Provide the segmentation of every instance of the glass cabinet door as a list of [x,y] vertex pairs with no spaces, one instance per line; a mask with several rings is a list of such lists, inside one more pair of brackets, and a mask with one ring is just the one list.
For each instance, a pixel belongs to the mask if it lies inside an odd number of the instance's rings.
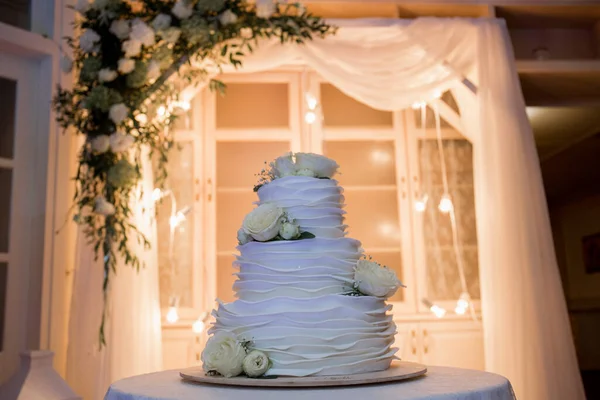
[[206,214],[208,219],[206,238],[207,246],[211,249],[207,254],[208,280],[213,283],[207,298],[210,302],[216,298],[226,302],[234,300],[233,286],[236,271],[232,266],[237,250],[237,233],[246,214],[253,209],[258,198],[253,189],[265,164],[290,151],[298,151],[300,143],[298,97],[298,75],[293,73],[271,72],[245,75],[232,75],[223,77],[227,87],[225,96],[208,94],[206,145],[207,172],[205,184],[208,189]]
[[[463,293],[459,266],[462,265],[467,292],[478,310],[480,296],[476,222],[473,175],[472,144],[441,117],[440,122],[441,148],[438,144],[434,110],[428,107],[424,130],[420,110],[407,112],[407,121],[408,147],[414,191],[411,196],[415,223],[415,257],[419,272],[422,297],[445,308],[448,313],[454,313],[457,301]],[[456,104],[448,91],[442,98],[451,108],[458,112]],[[451,201],[443,200],[454,209],[455,222],[453,225],[451,215],[441,203],[443,196]],[[420,311],[428,313],[428,308],[423,304],[419,304]],[[447,192],[445,195],[444,178],[447,183]]]
[[318,96],[322,118],[318,119],[312,128],[317,139],[322,138],[311,150],[325,155],[337,161],[340,166],[340,173],[335,177],[344,189],[347,231],[349,236],[361,241],[366,255],[372,256],[374,260],[396,271],[398,276],[410,289],[400,289],[390,300],[395,303],[394,310],[395,314],[414,312],[414,300],[417,286],[412,273],[410,245],[410,223],[408,219],[408,203],[405,189],[407,164],[404,160],[403,122],[400,113],[387,112],[373,109],[349,97],[330,84],[323,82],[312,85],[312,89]]

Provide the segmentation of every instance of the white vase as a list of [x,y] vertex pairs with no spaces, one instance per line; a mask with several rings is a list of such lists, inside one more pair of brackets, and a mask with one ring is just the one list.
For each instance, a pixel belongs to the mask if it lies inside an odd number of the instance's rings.
[[81,400],[53,368],[53,360],[54,352],[40,350],[38,351],[27,351],[20,354],[21,362],[19,369],[0,389],[0,399],[5,400]]

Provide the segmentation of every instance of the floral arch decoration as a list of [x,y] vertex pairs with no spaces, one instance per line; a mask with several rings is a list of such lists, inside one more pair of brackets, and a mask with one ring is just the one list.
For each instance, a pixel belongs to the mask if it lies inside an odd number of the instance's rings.
[[[133,214],[131,201],[142,175],[142,148],[148,148],[151,157],[157,161],[156,184],[159,188],[164,184],[169,151],[174,145],[173,137],[168,134],[168,128],[176,118],[177,88],[171,77],[177,74],[189,82],[204,82],[213,90],[224,91],[225,84],[214,78],[226,63],[240,68],[244,54],[252,52],[259,39],[278,39],[282,44],[291,43],[302,44],[314,37],[324,37],[335,32],[335,28],[309,13],[298,3],[279,4],[273,0],[258,0],[253,4],[239,0],[79,0],[74,8],[80,15],[74,27],[81,32],[77,39],[69,37],[65,40],[73,52],[73,58],[65,56],[61,62],[63,71],[70,72],[75,66],[79,73],[71,90],[59,88],[53,102],[58,121],[63,128],[73,128],[86,137],[79,154],[74,201],[74,221],[80,224],[97,257],[102,257],[104,270],[103,288],[105,299],[111,274],[116,270],[117,256],[121,256],[125,264],[139,269],[142,263],[130,246],[130,240],[136,240],[149,248],[150,242],[130,220]],[[100,329],[100,345],[105,344],[104,330],[105,310]]]

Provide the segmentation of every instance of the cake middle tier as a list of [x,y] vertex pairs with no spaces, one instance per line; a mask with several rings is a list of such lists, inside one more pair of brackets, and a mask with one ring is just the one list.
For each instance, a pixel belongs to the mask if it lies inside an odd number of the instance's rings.
[[345,232],[343,204],[344,200],[343,191],[336,180],[299,176],[288,176],[274,180],[263,186],[258,190],[259,204],[272,203],[285,210],[290,217],[296,220],[302,231],[313,233],[316,237],[343,237]]
[[251,242],[237,247],[240,253],[233,265],[239,269],[233,288],[238,298],[247,301],[258,301],[283,296],[294,298],[310,298],[328,294],[338,294],[346,292],[351,288],[356,262],[362,255],[362,249],[359,241],[349,238],[315,238],[289,241]]

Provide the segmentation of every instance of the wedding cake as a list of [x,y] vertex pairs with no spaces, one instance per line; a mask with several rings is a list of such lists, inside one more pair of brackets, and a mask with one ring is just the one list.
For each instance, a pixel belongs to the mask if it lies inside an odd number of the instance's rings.
[[259,199],[257,206],[246,216],[238,233],[237,279],[233,286],[237,299],[230,303],[219,302],[217,309],[212,311],[215,321],[209,332],[210,337],[202,354],[203,368],[207,373],[231,377],[244,374],[250,377],[276,376],[347,375],[384,370],[389,367],[397,349],[392,347],[396,330],[386,299],[393,295],[401,285],[393,271],[365,257],[359,241],[346,236],[343,206],[344,201],[343,190],[333,178],[339,168],[336,162],[321,155],[306,153],[289,153],[277,159],[261,172],[259,182],[255,188]]

